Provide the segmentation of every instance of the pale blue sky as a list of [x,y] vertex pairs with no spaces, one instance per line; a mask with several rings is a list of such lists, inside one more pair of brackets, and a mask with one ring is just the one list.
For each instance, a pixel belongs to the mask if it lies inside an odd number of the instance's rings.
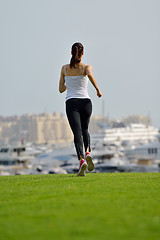
[[101,114],[102,108],[102,100],[105,100],[105,114],[109,114],[110,118],[120,118],[133,114],[141,114],[146,115],[150,113],[154,126],[160,127],[160,0],[85,0],[77,1],[69,0],[65,1],[49,0],[0,0],[0,109],[0,115],[9,115],[29,113],[40,113],[46,111],[51,112],[56,111],[65,113],[65,94],[58,93],[58,85],[61,66],[70,62],[70,49],[72,44],[77,41],[81,42],[85,48],[85,54],[82,62],[93,65],[93,72],[100,88],[103,93],[103,99],[97,99],[96,92],[89,83],[89,91],[93,104],[93,114]]

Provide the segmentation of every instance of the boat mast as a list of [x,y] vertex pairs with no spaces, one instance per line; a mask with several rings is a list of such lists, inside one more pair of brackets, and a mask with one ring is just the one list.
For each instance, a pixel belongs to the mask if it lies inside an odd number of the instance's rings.
[[105,103],[103,98],[102,103],[102,123],[105,123],[105,118],[104,120],[105,116]]

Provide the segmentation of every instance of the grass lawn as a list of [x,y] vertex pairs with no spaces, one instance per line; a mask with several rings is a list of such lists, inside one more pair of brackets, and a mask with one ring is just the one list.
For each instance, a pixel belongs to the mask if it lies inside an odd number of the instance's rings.
[[78,177],[74,174],[62,175],[36,175],[14,176],[0,176],[0,240],[38,240],[63,239],[68,240],[72,239],[121,240],[144,240],[149,240],[160,239],[160,173],[103,173],[92,174],[88,173],[85,177]]

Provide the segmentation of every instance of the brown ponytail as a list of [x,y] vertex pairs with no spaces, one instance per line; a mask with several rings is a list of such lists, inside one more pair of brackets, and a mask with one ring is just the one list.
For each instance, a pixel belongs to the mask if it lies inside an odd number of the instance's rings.
[[81,43],[74,43],[72,46],[72,57],[70,61],[70,68],[74,67],[75,69],[75,64],[80,62],[81,61],[81,57],[83,52],[84,47],[83,46]]

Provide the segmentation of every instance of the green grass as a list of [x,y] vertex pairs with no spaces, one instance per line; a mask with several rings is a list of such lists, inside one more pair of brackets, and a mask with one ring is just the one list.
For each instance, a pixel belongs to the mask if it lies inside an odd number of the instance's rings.
[[114,240],[133,240],[149,240],[160,239],[160,173],[108,173],[102,174],[89,174],[85,177],[77,177],[73,174],[63,175],[37,175],[15,176],[8,176],[0,177],[0,240],[34,240],[63,239],[67,240],[71,239]]

